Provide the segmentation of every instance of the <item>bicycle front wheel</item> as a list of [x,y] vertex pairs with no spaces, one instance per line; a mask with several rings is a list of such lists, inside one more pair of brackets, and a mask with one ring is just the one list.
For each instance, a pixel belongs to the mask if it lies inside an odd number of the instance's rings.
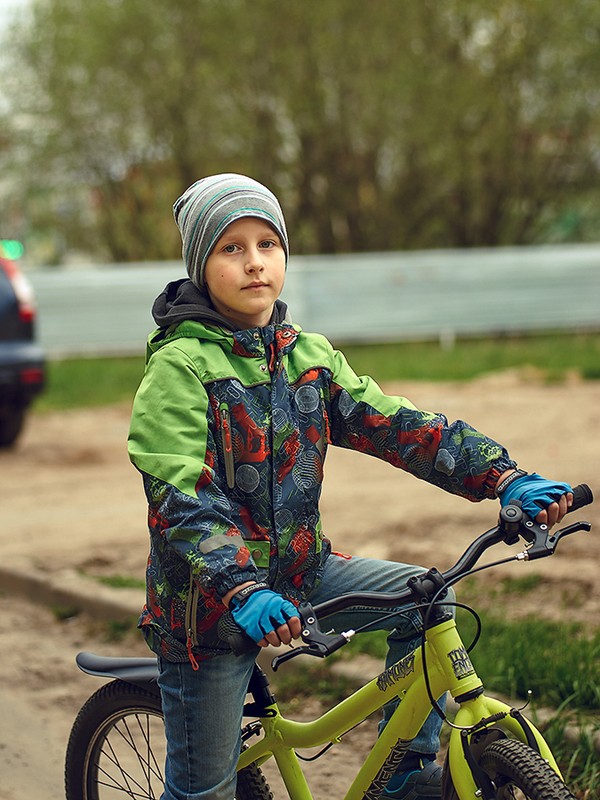
[[[160,695],[144,688],[118,680],[105,685],[92,695],[80,710],[72,729],[67,748],[65,767],[66,800],[122,800],[129,797],[138,800],[159,800],[164,788],[163,772],[166,749],[163,718]],[[251,765],[239,773],[235,800],[272,800],[270,789],[258,767]]]
[[498,739],[487,746],[480,755],[479,764],[492,781],[496,791],[495,800],[575,800],[574,796],[560,778],[541,756],[521,741],[510,739]]

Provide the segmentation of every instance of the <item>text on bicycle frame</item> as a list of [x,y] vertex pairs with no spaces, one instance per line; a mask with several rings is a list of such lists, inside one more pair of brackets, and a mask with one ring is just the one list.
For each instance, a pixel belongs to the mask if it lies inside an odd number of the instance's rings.
[[413,652],[391,666],[384,672],[377,677],[377,686],[380,691],[384,691],[396,682],[414,672],[415,668],[415,653]]

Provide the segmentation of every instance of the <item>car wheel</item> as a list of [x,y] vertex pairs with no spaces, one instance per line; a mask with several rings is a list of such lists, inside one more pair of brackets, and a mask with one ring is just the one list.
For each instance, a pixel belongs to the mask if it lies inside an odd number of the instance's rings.
[[14,444],[23,427],[25,416],[25,407],[11,407],[0,411],[0,447],[9,447]]

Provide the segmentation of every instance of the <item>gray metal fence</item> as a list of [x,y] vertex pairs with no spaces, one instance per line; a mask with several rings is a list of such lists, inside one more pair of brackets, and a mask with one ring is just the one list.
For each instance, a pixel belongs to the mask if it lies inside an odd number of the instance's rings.
[[[451,340],[458,336],[568,329],[600,329],[600,245],[557,246],[409,252],[328,256],[292,256],[283,297],[288,302],[294,321],[306,329],[320,331],[336,343],[423,339]],[[51,356],[83,354],[141,353],[153,323],[150,312],[152,301],[168,282],[184,275],[182,262],[168,262],[36,270],[27,273],[36,293],[39,312],[38,330],[41,343]]]

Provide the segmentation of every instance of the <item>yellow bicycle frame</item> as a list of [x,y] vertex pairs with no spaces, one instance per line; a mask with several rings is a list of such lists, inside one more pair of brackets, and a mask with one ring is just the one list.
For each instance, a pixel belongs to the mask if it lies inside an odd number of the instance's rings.
[[[260,765],[273,755],[291,800],[313,800],[295,751],[339,741],[341,736],[397,696],[401,701],[367,757],[343,800],[368,800],[377,796],[393,772],[393,767],[381,770],[392,751],[398,760],[421,728],[431,709],[424,673],[422,651],[421,647],[390,667],[317,719],[307,722],[292,721],[282,717],[276,703],[268,707],[269,715],[260,719],[264,736],[240,755],[238,771],[253,763]],[[461,704],[450,736],[449,763],[452,780],[459,800],[473,800],[477,788],[463,751],[460,728],[472,729],[495,715],[502,715],[501,719],[490,720],[489,725],[525,742],[527,737],[523,727],[511,713],[510,706],[481,694],[482,684],[474,669],[457,629],[455,621],[451,619],[443,622],[427,631],[425,647],[429,684],[434,697],[439,698],[447,691]],[[541,733],[527,720],[528,733],[535,738],[541,755],[559,775],[559,769]]]

